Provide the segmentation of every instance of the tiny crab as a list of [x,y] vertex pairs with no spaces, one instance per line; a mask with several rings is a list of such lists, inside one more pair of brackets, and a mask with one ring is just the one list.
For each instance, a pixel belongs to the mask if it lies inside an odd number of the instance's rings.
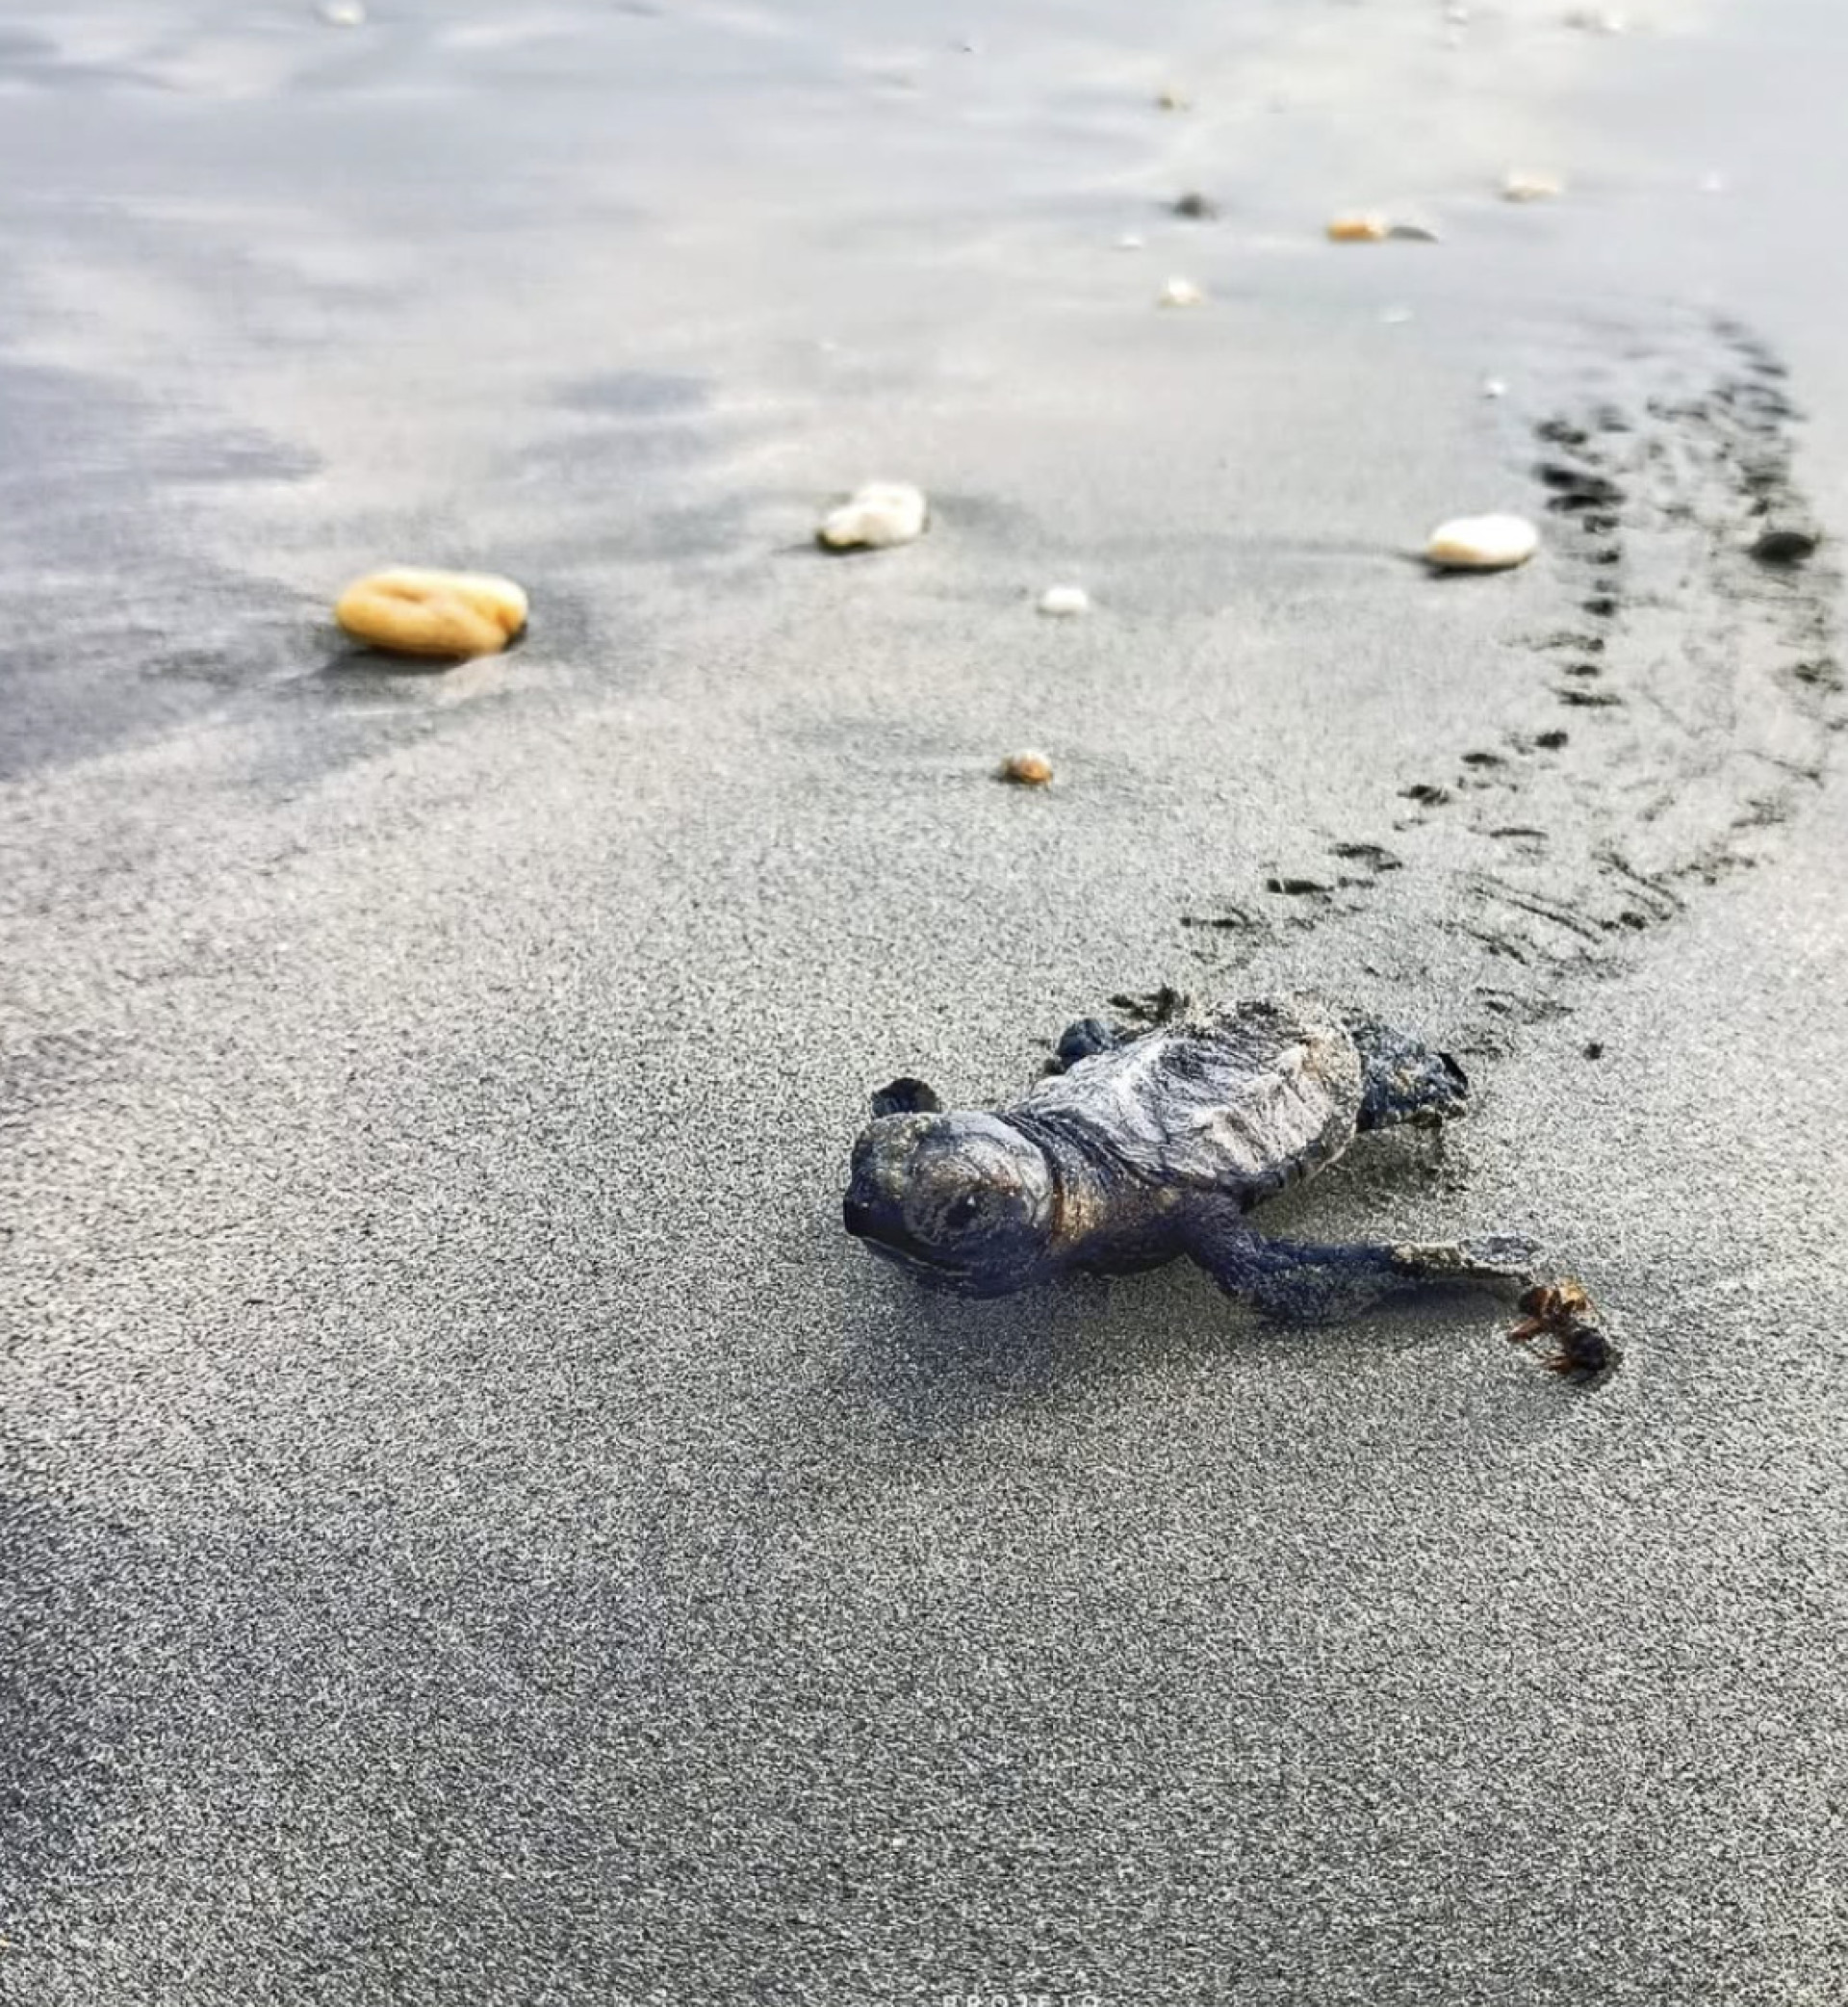
[[1596,1310],[1587,1292],[1576,1279],[1566,1278],[1556,1282],[1537,1284],[1519,1298],[1519,1306],[1527,1315],[1509,1335],[1509,1342],[1524,1345],[1542,1338],[1553,1340],[1554,1351],[1542,1362],[1554,1373],[1580,1380],[1601,1377],[1616,1363],[1618,1353],[1606,1335],[1595,1323]]

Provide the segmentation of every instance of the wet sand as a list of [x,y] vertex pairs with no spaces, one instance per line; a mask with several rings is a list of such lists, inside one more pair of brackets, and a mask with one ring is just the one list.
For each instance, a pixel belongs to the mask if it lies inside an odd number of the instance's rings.
[[[1758,503],[1840,520],[1848,426],[1828,255],[1845,191],[1829,144],[1848,29],[1821,0],[1659,9],[1617,39],[1506,5],[1450,34],[1436,5],[1183,8],[1150,24],[1101,0],[960,22],[834,6],[459,9],[417,0],[345,31],[301,11],[0,9],[0,1326],[5,1326],[0,1989],[41,2003],[929,2001],[973,1992],[1269,2002],[1831,2002],[1848,1986],[1840,1885],[1843,1707],[1843,918],[1835,561],[1770,573],[1741,552]],[[837,1193],[869,1086],[915,1070],[957,1100],[1006,1096],[1066,1020],[1163,981],[1204,994],[1307,986],[1353,995],[1463,1051],[1483,1094],[1442,1157],[1381,1138],[1266,1219],[1317,1236],[1527,1230],[1556,1246],[1610,1311],[1628,1365],[1590,1396],[1549,1383],[1467,1304],[1283,1336],[1180,1272],[975,1307],[921,1299],[845,1241]],[[508,656],[434,675],[354,655],[325,618],[349,577],[388,561],[491,567],[530,590],[531,634]],[[905,551],[827,560],[809,543],[820,506],[869,477],[919,481],[937,521]],[[1511,507],[1543,523],[1547,547],[1517,575],[1434,581],[1407,557],[1444,516]],[[1327,217],[1373,206],[1430,220],[1440,244],[1327,245]],[[1043,795],[994,785],[995,759],[1033,744],[1059,769]],[[1557,203],[1500,202],[1509,167],[1565,175]],[[1049,622],[1034,601],[1070,580],[1093,610]],[[1153,305],[1172,273],[1209,296],[1186,313]]]

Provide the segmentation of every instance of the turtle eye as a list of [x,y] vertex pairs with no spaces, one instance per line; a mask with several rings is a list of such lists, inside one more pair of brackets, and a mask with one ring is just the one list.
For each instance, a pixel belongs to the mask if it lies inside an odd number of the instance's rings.
[[969,1193],[956,1198],[948,1208],[945,1215],[946,1223],[953,1229],[960,1229],[972,1224],[982,1212],[982,1199],[979,1194]]

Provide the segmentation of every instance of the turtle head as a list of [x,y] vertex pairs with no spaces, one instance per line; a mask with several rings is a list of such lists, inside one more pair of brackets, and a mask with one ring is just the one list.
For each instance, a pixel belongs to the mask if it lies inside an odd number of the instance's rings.
[[1433,1127],[1467,1112],[1471,1094],[1469,1079],[1457,1060],[1389,1025],[1369,1017],[1349,1015],[1345,1021],[1360,1056],[1363,1077],[1363,1098],[1357,1125],[1364,1130],[1400,1123]]
[[1007,1121],[986,1113],[913,1113],[880,1116],[863,1131],[856,1146],[843,1214],[846,1230],[926,1284],[978,1298],[1007,1294],[1035,1280],[1045,1264],[1055,1222],[1056,1182],[1044,1152]]

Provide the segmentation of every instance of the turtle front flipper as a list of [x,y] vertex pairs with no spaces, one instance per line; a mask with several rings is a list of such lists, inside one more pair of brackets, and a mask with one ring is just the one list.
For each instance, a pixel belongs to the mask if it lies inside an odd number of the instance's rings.
[[1223,1290],[1282,1323],[1326,1323],[1356,1315],[1391,1296],[1429,1287],[1457,1288],[1518,1299],[1527,1318],[1510,1335],[1517,1344],[1546,1338],[1552,1345],[1542,1360],[1552,1371],[1580,1382],[1602,1381],[1619,1363],[1622,1355],[1598,1322],[1589,1298],[1577,1282],[1544,1283],[1535,1276],[1544,1255],[1537,1244],[1521,1236],[1494,1235],[1450,1243],[1305,1244],[1266,1238],[1251,1232],[1242,1213],[1230,1206],[1202,1206],[1185,1227],[1183,1248]]
[[1281,1322],[1325,1323],[1355,1315],[1392,1296],[1426,1287],[1461,1288],[1513,1299],[1534,1286],[1542,1250],[1535,1243],[1517,1236],[1493,1236],[1452,1243],[1309,1244],[1268,1238],[1252,1232],[1241,1211],[1203,1206],[1185,1230],[1185,1251],[1227,1292]]
[[1122,1011],[1125,1021],[1115,1022],[1095,1016],[1068,1024],[1058,1041],[1053,1058],[1046,1063],[1046,1075],[1061,1074],[1088,1059],[1122,1048],[1184,1017],[1191,1006],[1189,997],[1166,986],[1149,996],[1118,995],[1110,998],[1112,1007]]
[[1088,1017],[1069,1025],[1060,1037],[1053,1056],[1044,1068],[1048,1075],[1064,1073],[1083,1061],[1116,1049],[1125,1042],[1126,1034],[1098,1017]]
[[872,1113],[876,1119],[895,1115],[939,1113],[944,1105],[934,1090],[920,1080],[907,1076],[893,1080],[871,1096]]

